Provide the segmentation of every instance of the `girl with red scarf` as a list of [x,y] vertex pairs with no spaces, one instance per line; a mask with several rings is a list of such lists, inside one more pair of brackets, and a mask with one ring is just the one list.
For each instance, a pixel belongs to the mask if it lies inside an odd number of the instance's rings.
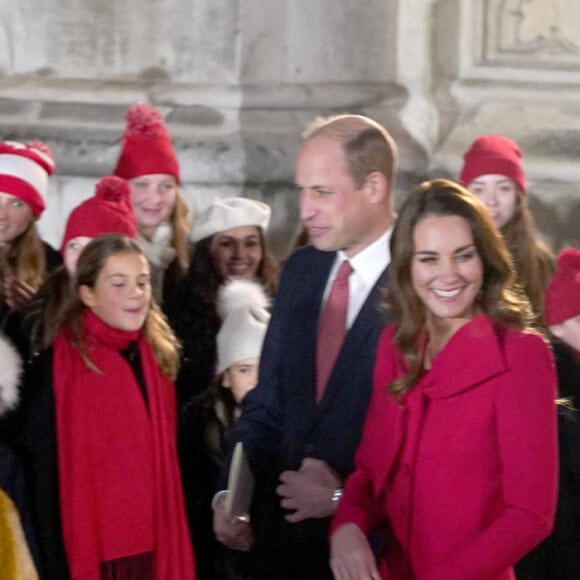
[[36,359],[25,380],[25,399],[21,412],[21,438],[24,461],[29,473],[40,534],[41,567],[45,578],[83,580],[193,580],[195,576],[193,556],[186,522],[175,448],[176,417],[173,381],[178,361],[176,341],[151,296],[149,265],[139,245],[128,237],[112,234],[96,238],[87,245],[78,261],[76,283],[77,295],[68,308],[66,318],[53,346]]

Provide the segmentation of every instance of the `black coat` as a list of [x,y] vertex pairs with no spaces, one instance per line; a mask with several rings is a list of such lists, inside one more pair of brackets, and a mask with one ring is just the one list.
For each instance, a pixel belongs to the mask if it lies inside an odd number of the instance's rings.
[[15,435],[15,447],[22,461],[29,492],[32,516],[37,532],[39,551],[38,571],[41,580],[68,580],[69,575],[63,543],[60,517],[56,433],[55,404],[52,385],[52,349],[48,349],[35,359],[34,363],[27,366],[23,383],[22,400],[17,411]]
[[208,388],[214,377],[217,353],[216,338],[221,322],[216,310],[215,303],[209,302],[187,277],[181,280],[168,295],[164,305],[164,310],[170,324],[181,344],[180,369],[175,382],[178,406],[181,411],[194,397],[201,394]]
[[179,429],[179,456],[189,524],[196,556],[197,580],[240,580],[251,577],[251,562],[247,553],[230,550],[218,542],[213,532],[213,512],[211,504],[219,474],[224,462],[227,449],[226,442],[235,414],[233,398],[230,393],[214,383],[207,391],[196,397],[189,403],[182,414]]
[[380,277],[346,336],[321,402],[315,401],[315,350],[318,322],[323,294],[336,254],[307,247],[296,251],[286,262],[274,303],[272,316],[261,355],[259,385],[245,397],[242,415],[235,428],[235,439],[243,441],[256,477],[256,487],[251,517],[256,537],[255,554],[257,570],[256,578],[279,579],[332,578],[329,564],[328,533],[330,518],[306,520],[300,523],[287,523],[275,491],[281,471],[298,469],[303,459],[309,457],[323,460],[343,478],[351,473],[372,388],[372,375],[378,338],[388,322],[388,316],[379,306],[387,277],[386,270]]
[[[572,410],[565,406],[560,406],[558,420],[560,470],[558,500],[553,533],[515,567],[518,580],[578,580],[580,576],[580,411]],[[559,395],[569,399],[576,409],[580,409],[580,364],[575,353],[561,342],[553,345],[559,380]]]

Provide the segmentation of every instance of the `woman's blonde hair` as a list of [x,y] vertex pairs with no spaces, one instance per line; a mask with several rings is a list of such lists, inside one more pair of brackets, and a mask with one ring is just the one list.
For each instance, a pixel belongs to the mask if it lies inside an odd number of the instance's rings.
[[170,217],[173,232],[171,243],[176,252],[177,262],[182,275],[188,270],[191,258],[191,254],[188,239],[191,228],[191,222],[190,213],[182,193],[178,187],[176,197],[176,202]]
[[423,354],[420,349],[420,336],[424,329],[425,319],[425,307],[413,288],[411,271],[414,254],[414,229],[418,222],[430,216],[459,216],[467,221],[471,230],[475,246],[483,266],[483,283],[475,303],[480,310],[498,323],[498,328],[510,326],[520,329],[531,329],[531,310],[525,295],[517,288],[510,255],[501,236],[483,204],[465,188],[454,182],[442,179],[438,179],[422,184],[408,196],[399,213],[390,243],[391,251],[391,261],[389,269],[389,282],[386,294],[386,306],[391,309],[398,323],[393,340],[409,364],[408,374],[389,385],[389,390],[399,397],[413,388],[423,369]]
[[[89,359],[82,323],[82,315],[86,308],[79,295],[79,290],[81,286],[95,287],[98,277],[105,265],[108,258],[114,255],[129,253],[133,253],[146,256],[138,243],[129,237],[118,234],[106,234],[93,239],[83,250],[77,264],[75,283],[76,293],[66,308],[61,330],[70,333],[73,342],[77,347],[90,368],[99,371]],[[152,296],[149,311],[146,317],[143,329],[144,336],[152,348],[156,359],[164,376],[173,381],[178,373],[179,351],[179,343]]]

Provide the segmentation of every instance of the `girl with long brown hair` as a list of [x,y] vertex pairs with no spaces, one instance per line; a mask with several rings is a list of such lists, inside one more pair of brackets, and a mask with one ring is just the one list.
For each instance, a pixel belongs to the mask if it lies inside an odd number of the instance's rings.
[[20,412],[19,440],[28,472],[39,533],[43,577],[54,579],[193,580],[195,575],[175,447],[176,433],[175,399],[173,383],[178,367],[178,343],[152,297],[149,265],[140,246],[131,238],[111,233],[92,240],[83,250],[77,264],[75,282],[76,294],[68,306],[53,347],[38,355],[25,377],[24,400]]
[[57,252],[40,238],[36,223],[44,210],[49,176],[54,172],[54,161],[52,153],[46,144],[39,142],[24,143],[10,142],[1,142],[0,147],[0,324],[4,324],[7,314],[12,310],[19,310],[27,304],[50,272],[62,262]]
[[526,179],[521,160],[522,154],[518,145],[511,139],[498,135],[486,135],[475,140],[464,156],[464,163],[459,180],[485,204],[496,226],[500,229],[513,259],[517,280],[530,301],[538,324],[543,325],[543,302],[545,288],[554,272],[554,256],[546,244],[539,238],[528,203],[528,195]]

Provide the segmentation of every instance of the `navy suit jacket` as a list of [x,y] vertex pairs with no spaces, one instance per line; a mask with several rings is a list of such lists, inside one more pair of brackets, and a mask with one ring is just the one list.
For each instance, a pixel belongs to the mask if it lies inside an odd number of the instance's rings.
[[[328,565],[327,535],[329,519],[304,521],[300,524],[286,524],[275,491],[281,471],[299,469],[303,458],[310,457],[324,460],[344,479],[353,469],[354,454],[359,442],[367,407],[370,399],[376,346],[381,333],[389,321],[388,314],[379,307],[387,278],[387,270],[383,272],[348,332],[320,403],[315,400],[315,365],[317,332],[323,294],[337,253],[319,251],[310,246],[294,252],[284,267],[261,357],[259,385],[245,397],[241,416],[233,437],[243,442],[257,479],[252,518],[256,531],[256,546],[258,561],[263,560],[260,553],[272,564],[269,572],[257,571],[257,578],[331,577]],[[300,566],[294,569],[297,560]]]

